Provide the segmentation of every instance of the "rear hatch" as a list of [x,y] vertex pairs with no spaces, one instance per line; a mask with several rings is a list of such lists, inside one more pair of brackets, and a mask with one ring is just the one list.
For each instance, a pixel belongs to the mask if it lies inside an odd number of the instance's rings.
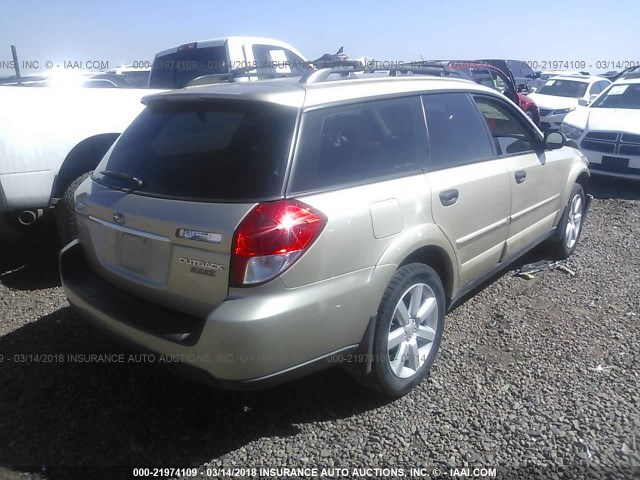
[[197,100],[152,103],[122,135],[94,172],[91,184],[80,191],[76,199],[80,222],[80,242],[94,270],[109,282],[138,296],[173,309],[200,316],[205,315],[227,297],[233,234],[238,224],[256,203],[282,198],[284,179],[294,133],[297,109],[264,101]]

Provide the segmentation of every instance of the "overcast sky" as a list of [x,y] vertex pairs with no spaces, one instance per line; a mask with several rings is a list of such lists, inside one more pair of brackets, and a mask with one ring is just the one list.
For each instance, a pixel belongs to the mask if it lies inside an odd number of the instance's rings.
[[21,0],[2,2],[0,9],[0,74],[8,75],[14,73],[4,68],[11,59],[10,44],[17,46],[20,61],[38,61],[44,71],[44,62],[107,60],[111,67],[140,60],[152,60],[155,52],[187,42],[231,35],[248,35],[278,38],[291,43],[310,59],[335,50],[342,45],[351,57],[366,56],[381,60],[445,59],[504,58],[542,62],[550,60],[586,61],[588,70],[596,71],[596,61],[640,61],[640,3],[636,0],[613,0],[609,2],[588,0],[537,1],[459,0],[430,1],[424,0],[367,1],[325,0],[318,2],[263,0],[220,1],[214,0],[181,0],[177,2],[161,2],[146,0],[113,0],[105,1],[69,0],[49,1]]

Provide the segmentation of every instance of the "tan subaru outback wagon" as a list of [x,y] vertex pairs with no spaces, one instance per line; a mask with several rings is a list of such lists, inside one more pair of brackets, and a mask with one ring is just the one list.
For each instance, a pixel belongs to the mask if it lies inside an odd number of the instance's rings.
[[79,237],[63,249],[60,260],[62,281],[70,303],[89,320],[113,334],[162,358],[180,361],[185,374],[231,389],[270,385],[342,362],[367,386],[391,396],[405,395],[427,375],[439,347],[446,313],[459,298],[538,243],[548,241],[562,259],[575,251],[587,208],[588,161],[556,131],[543,136],[518,107],[495,91],[467,81],[420,76],[332,79],[328,70],[317,71],[301,79],[199,86],[145,97],[146,109],[120,137],[75,195]]

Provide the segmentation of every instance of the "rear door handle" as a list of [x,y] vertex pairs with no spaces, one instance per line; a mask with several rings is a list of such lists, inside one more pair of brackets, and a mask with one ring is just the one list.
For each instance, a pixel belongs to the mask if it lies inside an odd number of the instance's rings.
[[518,184],[520,184],[524,182],[526,178],[526,171],[522,170],[520,170],[515,172],[515,179]]
[[452,205],[456,203],[458,199],[459,193],[457,189],[451,189],[440,192],[439,197],[441,202],[444,206],[448,206]]

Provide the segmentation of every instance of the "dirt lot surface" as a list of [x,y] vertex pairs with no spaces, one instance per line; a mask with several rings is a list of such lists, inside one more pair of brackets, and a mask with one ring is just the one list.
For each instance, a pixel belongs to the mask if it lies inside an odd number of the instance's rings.
[[[199,467],[277,467],[441,467],[444,472],[470,465],[497,467],[500,478],[552,478],[553,472],[570,479],[587,467],[587,476],[631,478],[640,474],[640,183],[607,182],[596,185],[594,201],[578,251],[566,264],[576,275],[549,270],[528,281],[511,275],[518,265],[545,258],[546,252],[540,248],[488,283],[448,316],[444,338],[430,378],[404,398],[392,402],[358,387],[342,370],[332,370],[267,391],[248,393],[222,392],[182,379],[146,362],[105,363],[69,361],[69,354],[131,354],[130,350],[86,324],[68,305],[59,283],[56,260],[57,246],[49,229],[24,234],[0,230],[0,466],[0,478],[117,478],[124,472],[94,467],[128,465]],[[95,466],[86,470],[68,470],[61,467]]]

